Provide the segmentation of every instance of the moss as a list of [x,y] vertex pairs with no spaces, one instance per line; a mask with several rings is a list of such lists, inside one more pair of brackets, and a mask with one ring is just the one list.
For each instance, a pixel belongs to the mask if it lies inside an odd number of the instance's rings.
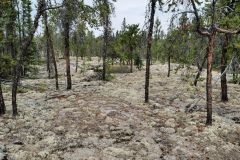
[[28,89],[21,86],[19,86],[17,90],[17,93],[27,93],[28,91]]
[[41,83],[37,85],[36,90],[38,92],[42,93],[47,91],[47,85],[43,83]]
[[106,81],[111,81],[116,78],[114,77],[116,76],[110,75],[112,74],[107,74],[106,77]]

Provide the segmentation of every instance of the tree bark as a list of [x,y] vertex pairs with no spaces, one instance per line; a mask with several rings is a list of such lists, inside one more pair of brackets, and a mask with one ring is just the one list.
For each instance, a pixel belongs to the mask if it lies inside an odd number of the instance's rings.
[[76,65],[75,71],[77,74],[78,68],[78,59],[79,57],[77,52],[76,58],[76,62],[75,66]]
[[[108,35],[110,22],[109,19],[109,13],[105,11],[104,16],[104,39],[103,54],[103,65],[102,78],[104,82],[106,79],[106,61],[108,49]],[[104,5],[106,6],[110,5],[108,3],[108,0],[104,0]]]
[[[50,52],[49,54],[50,51],[49,40],[47,36],[46,49],[46,60],[47,68],[48,76],[49,80],[51,76],[50,61]],[[47,31],[48,27],[46,25],[45,27],[45,35],[48,36],[48,33],[46,33],[50,31]],[[44,16],[44,20],[45,22],[45,18]]]
[[[55,86],[57,91],[59,89],[58,76],[58,72],[56,59],[53,45],[51,34],[49,30],[48,23],[48,18],[47,11],[45,11],[43,15],[45,26],[45,32],[47,39],[47,44],[49,48],[49,52],[51,53],[51,58],[50,57],[50,54],[49,57],[50,59],[49,58],[49,62],[50,63],[50,60],[51,59],[53,64],[54,65],[55,79]],[[46,0],[45,2],[45,9],[46,7]],[[50,77],[50,71],[49,72],[49,79]],[[50,66],[49,68],[50,70]],[[51,64],[48,65],[51,66],[49,65]]]
[[69,16],[70,16],[68,12],[69,12],[69,7],[68,7],[69,5],[67,0],[64,1],[65,6],[65,10],[64,25],[64,43],[65,53],[66,67],[67,83],[67,90],[70,90],[72,87],[71,77],[70,64],[70,55],[69,38],[70,27]]
[[130,55],[131,53],[130,57],[131,55],[130,62],[130,72],[133,73],[133,47],[130,47]]
[[152,40],[153,28],[154,22],[155,10],[156,4],[156,0],[152,0],[150,1],[151,5],[151,8],[150,23],[148,34],[147,41],[147,49],[146,62],[146,66],[145,83],[145,102],[148,103],[149,101],[149,85],[150,69],[151,53]]
[[[204,66],[207,59],[207,55],[209,54],[206,53],[202,62],[201,66],[198,66],[198,72],[195,78],[194,82],[194,86],[197,86],[198,79],[199,79],[202,72]],[[208,47],[207,50],[208,52]]]
[[168,57],[168,73],[167,77],[170,77],[171,63],[171,57],[169,52]]
[[206,125],[212,125],[212,67],[213,55],[213,51],[214,43],[216,32],[213,32],[211,36],[207,37],[209,38],[209,41],[207,55],[207,74],[206,89],[207,105],[207,116]]
[[221,81],[221,101],[224,102],[228,101],[227,85],[227,82],[226,73],[224,73],[226,69],[227,65],[227,50],[229,39],[228,34],[225,34],[224,36],[224,40],[222,48],[221,66],[221,76],[222,74]]
[[5,114],[6,111],[6,107],[4,101],[2,89],[1,78],[0,79],[0,116],[4,114]]

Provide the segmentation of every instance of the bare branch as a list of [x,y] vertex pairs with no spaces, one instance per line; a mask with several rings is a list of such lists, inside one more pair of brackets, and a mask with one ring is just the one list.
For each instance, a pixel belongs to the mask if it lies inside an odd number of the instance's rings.
[[[191,0],[192,5],[194,10],[195,18],[196,16],[197,26],[197,32],[202,35],[209,36],[211,35],[210,32],[206,31],[203,31],[201,28],[200,20],[197,9],[196,5],[194,1],[195,0]],[[206,30],[205,28],[204,30]]]
[[44,12],[48,10],[58,9],[63,7],[63,5],[59,5],[61,6],[53,6],[42,9],[42,12]]
[[215,27],[216,31],[220,33],[231,34],[240,34],[240,29],[233,31],[228,30],[220,28],[216,26]]

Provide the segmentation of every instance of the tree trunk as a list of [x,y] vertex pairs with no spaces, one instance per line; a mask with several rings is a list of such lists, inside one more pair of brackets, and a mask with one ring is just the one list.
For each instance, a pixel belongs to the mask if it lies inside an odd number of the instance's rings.
[[148,34],[147,41],[147,49],[146,62],[146,66],[145,83],[145,102],[148,103],[149,101],[149,84],[150,68],[151,54],[152,38],[153,31],[154,19],[155,14],[156,0],[152,0],[150,1],[151,5],[151,8],[150,23]]
[[77,74],[78,68],[78,57],[79,59],[78,54],[77,52],[76,58],[76,62],[75,66],[76,65],[75,71]]
[[[50,52],[49,54],[50,50],[49,41],[48,37],[47,36],[46,48],[46,58],[47,68],[48,76],[49,80],[51,76],[50,61]],[[46,30],[49,28],[45,26],[46,27],[45,30],[45,34],[46,36],[49,34],[46,32],[50,32]],[[45,17],[44,20],[45,22]]]
[[0,79],[0,116],[4,114],[5,114],[6,111],[6,107],[4,101],[2,89],[1,78]]
[[130,47],[130,57],[131,55],[130,62],[130,72],[133,73],[133,49],[134,48]]
[[[202,72],[204,66],[207,59],[207,55],[209,54],[206,53],[202,62],[201,66],[198,66],[198,72],[195,78],[194,82],[194,86],[197,86],[197,83],[200,76]],[[207,50],[208,52],[208,49]]]
[[[103,54],[103,65],[102,78],[105,82],[106,78],[106,62],[108,47],[107,49],[108,45],[108,35],[110,22],[109,21],[109,13],[106,12],[104,16],[104,39]],[[104,0],[104,4],[105,6],[109,5],[108,2],[108,0]]]
[[[48,46],[46,47],[49,47],[49,51],[51,54],[51,59],[54,66],[55,78],[55,85],[57,91],[59,89],[58,76],[58,72],[56,60],[55,55],[52,39],[51,34],[49,30],[48,23],[48,18],[47,11],[45,11],[43,15],[45,26],[45,32],[47,39],[47,44]],[[50,54],[49,56],[49,70],[50,68]],[[50,70],[49,72],[49,79],[50,77]],[[45,5],[46,7],[46,3],[45,1]]]
[[169,52],[168,57],[168,73],[167,77],[170,77],[171,63],[171,57]]
[[209,36],[209,41],[207,55],[208,53],[207,58],[207,74],[206,89],[207,105],[207,116],[206,125],[212,125],[212,68],[213,54],[213,50],[215,37],[216,33],[214,32],[213,31],[212,35]]
[[66,11],[65,9],[64,25],[64,43],[65,53],[66,67],[67,83],[67,88],[69,91],[72,87],[71,77],[70,64],[70,56],[69,39],[70,24],[69,20],[70,16],[68,12],[69,8],[68,5],[69,5],[67,1],[65,0],[65,7]]
[[21,65],[24,61],[24,59],[26,56],[29,46],[30,46],[35,33],[38,26],[39,20],[41,16],[43,13],[44,5],[43,0],[39,0],[41,1],[38,1],[38,6],[37,13],[34,20],[33,27],[30,33],[25,39],[22,43],[21,49],[20,58],[17,63],[14,69],[12,89],[12,102],[13,116],[15,116],[18,114],[17,111],[17,93],[18,83],[20,79]]
[[221,81],[221,101],[224,102],[228,101],[227,85],[227,82],[226,73],[224,73],[226,69],[227,65],[227,50],[229,39],[227,34],[224,35],[224,40],[222,48],[221,66],[221,76],[222,74]]

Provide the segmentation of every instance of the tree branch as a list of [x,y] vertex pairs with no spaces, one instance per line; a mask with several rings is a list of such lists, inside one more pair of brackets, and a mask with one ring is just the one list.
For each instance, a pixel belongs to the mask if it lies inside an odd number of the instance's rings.
[[197,23],[197,32],[202,35],[208,36],[212,35],[207,31],[205,31],[201,30],[200,18],[199,17],[196,5],[194,1],[195,0],[191,0],[191,1],[193,8]]
[[215,27],[216,31],[220,33],[231,34],[240,34],[240,29],[233,31],[228,30],[220,28],[216,26]]
[[63,5],[59,5],[61,6],[53,6],[42,9],[42,12],[44,12],[48,10],[58,9],[63,7]]

